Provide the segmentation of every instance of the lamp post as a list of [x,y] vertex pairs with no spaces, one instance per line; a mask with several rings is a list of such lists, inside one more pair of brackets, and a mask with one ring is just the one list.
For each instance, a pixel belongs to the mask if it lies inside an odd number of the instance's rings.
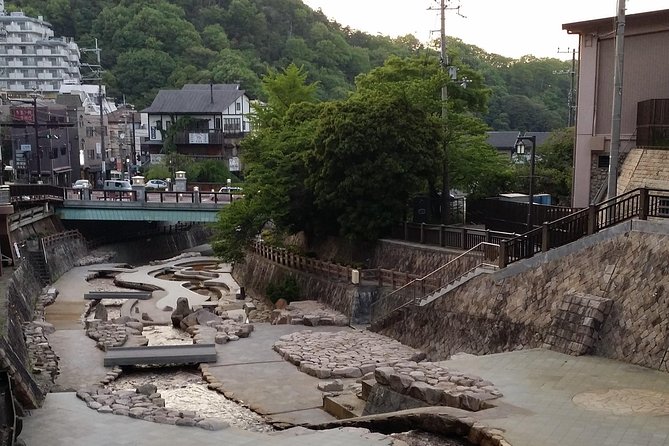
[[532,145],[530,155],[530,170],[528,198],[527,222],[526,223],[528,232],[532,230],[532,217],[534,182],[535,160],[536,136],[524,136],[519,134],[515,143],[516,153],[520,155],[525,155],[525,146],[524,141],[530,141]]

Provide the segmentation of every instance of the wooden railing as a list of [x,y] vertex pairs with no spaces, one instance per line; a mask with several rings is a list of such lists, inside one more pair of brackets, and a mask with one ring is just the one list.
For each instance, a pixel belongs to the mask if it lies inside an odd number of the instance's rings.
[[639,188],[553,221],[545,223],[540,227],[526,233],[500,243],[501,250],[499,267],[502,268],[519,260],[531,257],[540,252],[545,252],[551,249],[565,245],[579,239],[633,218],[645,220],[649,217],[669,218],[669,190]]
[[272,247],[260,242],[255,242],[252,249],[259,255],[279,264],[298,270],[317,274],[331,279],[340,280],[351,280],[352,268],[316,259],[295,254],[284,249]]
[[447,286],[469,272],[481,266],[490,266],[495,267],[499,262],[499,245],[485,242],[481,242],[426,276],[415,279],[403,286],[378,299],[372,305],[372,322],[378,322],[390,314],[404,307],[416,303],[434,292]]

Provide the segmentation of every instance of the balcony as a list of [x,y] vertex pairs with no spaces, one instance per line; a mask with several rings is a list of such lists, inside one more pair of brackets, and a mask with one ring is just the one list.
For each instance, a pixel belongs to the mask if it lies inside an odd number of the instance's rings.
[[230,131],[223,132],[225,131],[218,129],[220,130],[195,130],[179,132],[175,135],[175,143],[179,145],[222,145],[226,140],[243,138],[246,134],[245,132],[237,131],[232,132]]

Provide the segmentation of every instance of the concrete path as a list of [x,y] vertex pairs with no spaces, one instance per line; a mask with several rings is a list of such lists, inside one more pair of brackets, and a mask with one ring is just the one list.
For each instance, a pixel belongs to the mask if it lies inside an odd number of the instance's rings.
[[382,446],[391,445],[392,441],[362,430],[350,429],[339,429],[324,431],[287,431],[270,434],[255,433],[233,428],[213,432],[195,427],[181,427],[148,422],[110,414],[101,414],[88,408],[72,393],[48,394],[43,408],[34,411],[32,415],[24,419],[24,428],[20,437],[29,446],[47,445],[52,446],[162,446],[178,444],[194,444],[200,446],[314,446]]
[[209,365],[209,371],[222,383],[225,390],[233,392],[236,399],[242,400],[257,412],[266,416],[274,422],[284,422],[294,424],[315,424],[335,420],[332,416],[322,410],[322,393],[317,388],[319,380],[302,372],[295,366],[282,359],[280,355],[272,350],[272,346],[281,336],[297,331],[308,329],[316,331],[332,331],[351,330],[345,327],[308,327],[293,325],[254,324],[255,329],[249,338],[217,346],[218,362]]
[[587,445],[610,446],[669,446],[669,374],[604,358],[589,356],[574,357],[547,350],[538,349],[475,357],[469,357],[441,362],[440,364],[463,372],[475,374],[493,382],[505,394],[498,402],[499,407],[475,414],[486,425],[503,429],[505,438],[514,446],[578,446]]
[[99,383],[109,369],[103,366],[104,353],[95,347],[95,341],[87,337],[82,326],[78,329],[70,330],[60,329],[48,336],[49,343],[59,358],[59,365],[60,373],[55,382],[54,391],[74,391],[87,386]]

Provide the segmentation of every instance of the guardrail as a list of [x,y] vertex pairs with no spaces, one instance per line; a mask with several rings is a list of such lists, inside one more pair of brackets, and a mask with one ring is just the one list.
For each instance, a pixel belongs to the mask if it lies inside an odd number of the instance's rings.
[[648,217],[669,218],[669,190],[639,188],[561,218],[551,222],[546,222],[542,226],[526,233],[500,243],[501,250],[499,267],[503,268],[512,263],[572,242],[586,236],[636,217],[645,221]]
[[400,309],[418,302],[432,293],[454,282],[467,273],[481,266],[489,266],[496,267],[499,262],[500,246],[492,243],[482,242],[473,247],[434,271],[422,277],[413,280],[401,287],[378,299],[371,306],[371,319],[374,324],[392,313]]
[[33,207],[22,211],[13,213],[9,217],[9,229],[12,231],[24,226],[54,215],[54,210],[50,205],[46,204],[37,207]]
[[469,249],[483,242],[499,244],[502,241],[511,239],[519,235],[516,233],[509,233],[468,227],[405,222],[394,226],[392,230],[392,238],[412,242],[436,246],[453,248],[463,250]]

